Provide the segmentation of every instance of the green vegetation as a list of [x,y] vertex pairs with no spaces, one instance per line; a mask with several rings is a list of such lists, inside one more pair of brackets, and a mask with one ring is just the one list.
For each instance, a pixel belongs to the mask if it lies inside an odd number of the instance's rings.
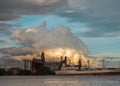
[[29,70],[21,70],[16,74],[19,75],[31,75],[31,71]]
[[15,73],[11,70],[5,70],[4,68],[0,68],[0,76],[5,75],[55,75],[55,72],[50,69],[49,67],[44,66],[40,67],[40,69],[36,72],[38,73],[32,74],[30,70],[24,70],[22,69],[20,70],[16,73]]
[[0,69],[0,75],[5,75],[6,73],[5,69],[1,68]]
[[6,75],[14,75],[13,71],[9,70],[7,70],[6,73]]

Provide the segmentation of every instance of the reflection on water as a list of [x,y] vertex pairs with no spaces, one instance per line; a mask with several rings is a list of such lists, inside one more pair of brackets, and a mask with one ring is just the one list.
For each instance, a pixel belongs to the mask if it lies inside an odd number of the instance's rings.
[[120,76],[1,76],[0,79],[0,86],[120,86]]

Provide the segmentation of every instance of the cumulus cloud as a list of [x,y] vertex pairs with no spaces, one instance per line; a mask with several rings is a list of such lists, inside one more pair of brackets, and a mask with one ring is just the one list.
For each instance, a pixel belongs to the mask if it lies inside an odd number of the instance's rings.
[[34,48],[38,48],[43,50],[53,48],[72,48],[78,50],[79,50],[83,53],[87,53],[88,52],[87,49],[81,40],[72,34],[72,33],[68,27],[61,26],[57,28],[49,30],[43,25],[47,25],[45,24],[46,23],[42,24],[42,26],[32,29],[22,30],[17,30],[13,32],[13,36],[15,37],[15,42],[23,46],[31,47]]
[[88,50],[82,41],[72,33],[68,27],[60,26],[60,27],[49,30],[46,28],[46,24],[44,21],[40,26],[36,28],[22,29],[13,31],[13,35],[14,39],[13,41],[17,43],[17,44],[21,46],[20,48],[4,48],[0,49],[0,52],[6,55],[10,55],[13,56],[14,59],[20,60],[27,59],[40,58],[41,52],[45,52],[46,59],[50,61],[56,60],[54,61],[59,61],[61,56],[67,56],[75,63],[77,63],[79,58],[81,58],[86,62],[87,60],[85,56],[88,54]]

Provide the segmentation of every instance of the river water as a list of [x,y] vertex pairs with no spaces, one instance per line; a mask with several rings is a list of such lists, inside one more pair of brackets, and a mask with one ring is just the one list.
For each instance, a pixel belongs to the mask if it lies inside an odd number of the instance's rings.
[[120,86],[120,76],[0,76],[0,86]]

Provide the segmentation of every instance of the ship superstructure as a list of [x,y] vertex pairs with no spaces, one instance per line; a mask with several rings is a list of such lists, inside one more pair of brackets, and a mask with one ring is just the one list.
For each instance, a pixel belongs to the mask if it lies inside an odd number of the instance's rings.
[[55,70],[56,75],[120,75],[120,69],[107,69],[103,68],[99,69],[90,69],[89,63],[89,59],[88,62],[88,66],[86,68],[83,66],[82,65],[82,59],[79,59],[78,64],[77,66],[71,64],[67,64],[67,57],[65,57],[63,61],[61,57],[61,63],[60,70],[56,71]]

